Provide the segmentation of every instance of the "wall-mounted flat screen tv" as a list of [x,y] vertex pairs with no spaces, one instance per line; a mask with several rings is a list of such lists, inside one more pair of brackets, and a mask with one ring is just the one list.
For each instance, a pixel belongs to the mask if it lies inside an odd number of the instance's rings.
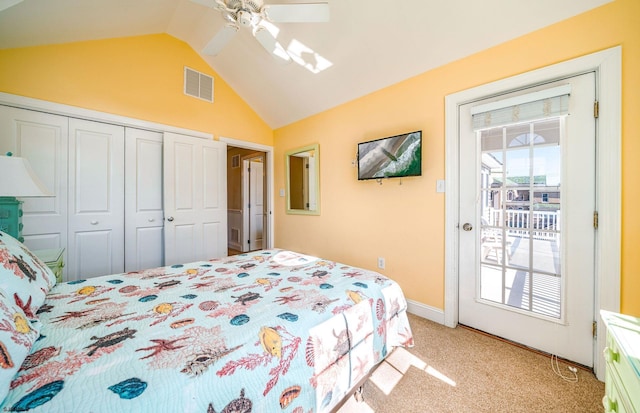
[[422,148],[422,130],[360,143],[358,145],[357,157],[358,163],[358,180],[378,179],[413,176],[422,176],[422,170],[421,156]]

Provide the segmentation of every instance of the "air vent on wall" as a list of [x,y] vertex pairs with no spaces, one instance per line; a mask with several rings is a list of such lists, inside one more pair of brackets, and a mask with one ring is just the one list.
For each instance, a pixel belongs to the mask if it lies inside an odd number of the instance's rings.
[[184,94],[211,102],[213,102],[213,77],[186,67],[184,69]]
[[238,239],[240,238],[239,235],[240,233],[238,228],[231,228],[231,242],[236,242],[237,244],[240,240]]

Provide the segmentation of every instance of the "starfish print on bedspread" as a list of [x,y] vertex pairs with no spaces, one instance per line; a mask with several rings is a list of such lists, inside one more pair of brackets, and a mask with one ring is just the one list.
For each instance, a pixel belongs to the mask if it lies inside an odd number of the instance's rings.
[[35,316],[31,308],[32,298],[33,297],[29,296],[27,301],[25,304],[23,301],[16,292],[15,294],[14,292],[14,299],[16,306],[18,306],[25,314],[28,318],[35,318]]
[[185,337],[172,340],[158,339],[152,339],[149,341],[157,343],[153,346],[137,349],[135,351],[146,351],[153,350],[152,353],[140,358],[142,360],[147,358],[154,357],[164,351],[176,350],[181,348],[185,345],[177,346],[176,347],[175,343],[182,340],[185,340]]
[[300,301],[301,299],[298,294],[293,294],[295,295],[277,297],[274,301],[274,302],[282,305],[291,303],[292,302],[296,301]]
[[145,360],[149,369],[174,369],[178,371],[182,370],[188,361],[194,359],[197,354],[228,347],[225,341],[222,337],[220,325],[209,328],[198,326],[186,327],[180,334],[168,336],[162,339],[149,340],[155,344],[145,348],[138,349],[137,351],[152,351],[152,353],[140,359]]

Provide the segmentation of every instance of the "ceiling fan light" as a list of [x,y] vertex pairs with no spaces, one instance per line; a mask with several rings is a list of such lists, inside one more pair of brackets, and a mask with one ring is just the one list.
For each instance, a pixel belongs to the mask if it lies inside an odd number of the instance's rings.
[[246,10],[239,10],[237,14],[237,21],[243,26],[248,27],[252,27],[253,17],[252,13]]

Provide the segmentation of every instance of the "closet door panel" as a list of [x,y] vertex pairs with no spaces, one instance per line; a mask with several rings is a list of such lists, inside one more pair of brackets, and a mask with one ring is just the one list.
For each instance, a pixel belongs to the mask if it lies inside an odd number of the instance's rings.
[[124,271],[124,127],[76,119],[70,119],[69,128],[69,236],[68,247],[69,251],[67,268],[69,280],[74,280]]
[[125,161],[125,271],[138,271],[143,269],[164,266],[163,202],[163,138],[161,133],[130,128],[126,128],[125,135]]
[[47,197],[23,198],[23,236],[28,247],[35,250],[66,247],[67,241],[67,151],[68,121],[67,117],[5,106],[0,106],[0,153],[3,155],[10,151],[16,156],[27,158],[38,177],[52,195]]

